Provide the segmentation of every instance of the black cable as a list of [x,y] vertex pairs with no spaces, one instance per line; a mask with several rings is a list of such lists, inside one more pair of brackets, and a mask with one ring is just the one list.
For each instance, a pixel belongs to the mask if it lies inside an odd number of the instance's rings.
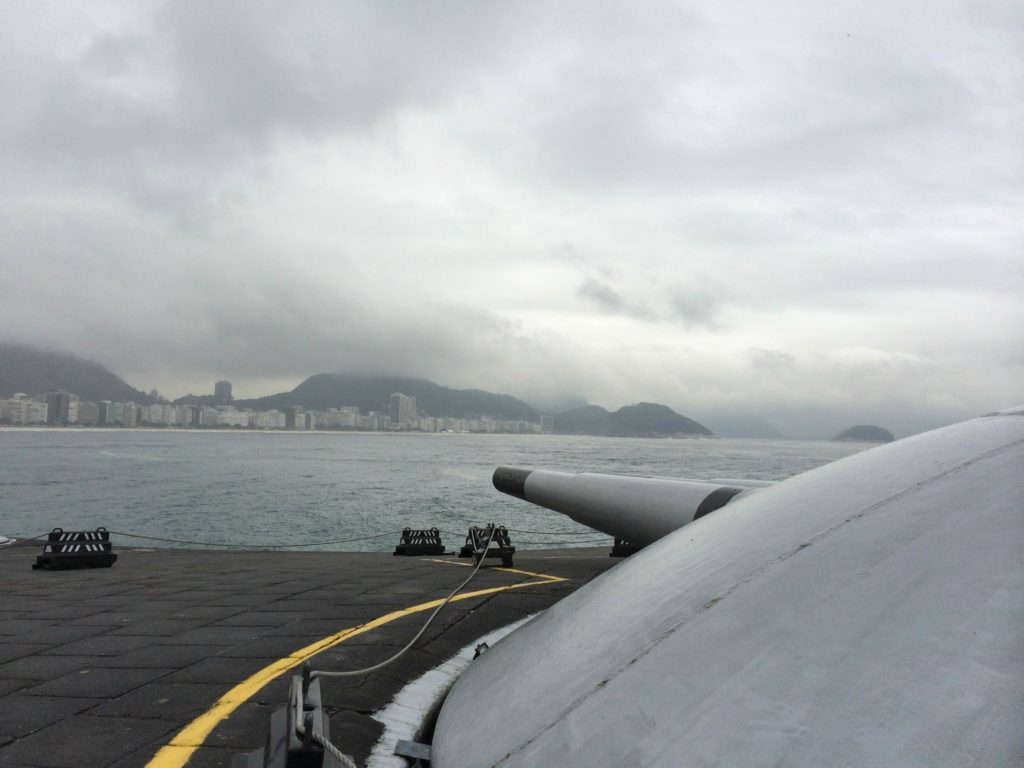
[[402,531],[396,531],[366,536],[338,540],[265,545],[255,544],[233,544],[196,541],[150,536],[110,530],[109,533],[132,538],[173,543],[218,547],[229,549],[269,549],[298,548],[348,543],[399,535]]
[[48,532],[31,537],[21,537],[16,535],[9,537],[15,540],[13,543],[26,542],[32,541],[44,538],[49,536],[49,530]]

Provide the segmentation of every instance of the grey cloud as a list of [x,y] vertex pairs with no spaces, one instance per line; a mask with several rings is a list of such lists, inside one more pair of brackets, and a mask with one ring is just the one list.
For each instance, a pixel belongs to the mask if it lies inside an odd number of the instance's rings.
[[639,300],[628,300],[619,292],[606,282],[593,277],[588,277],[577,287],[577,295],[585,299],[606,313],[620,315],[642,321],[657,321],[659,317],[655,309]]
[[[830,197],[854,184],[888,200],[910,192],[923,199],[936,195],[936,180],[968,182],[986,197],[991,192],[974,182],[964,165],[989,164],[996,157],[974,143],[982,102],[971,82],[928,60],[905,55],[888,41],[849,39],[835,27],[820,30],[834,39],[798,61],[772,52],[752,26],[748,31],[750,48],[715,50],[693,33],[701,26],[687,18],[654,21],[643,33],[656,39],[669,33],[678,37],[674,46],[654,46],[637,64],[635,51],[613,46],[599,62],[563,57],[557,64],[564,91],[534,118],[529,130],[541,139],[534,152],[532,172],[547,168],[550,182],[628,191],[658,187],[699,194],[720,190],[782,189],[794,194],[809,192]],[[933,163],[935,150],[948,152],[955,146],[972,156],[944,166]],[[774,77],[785,81],[786,86],[765,100],[761,82]],[[893,166],[903,169],[905,178],[897,189],[890,185]],[[722,86],[734,85],[733,92],[723,93]],[[1019,168],[1020,152],[1010,161]]]
[[[710,285],[695,287],[679,284],[674,284],[667,287],[660,285],[656,279],[631,276],[632,289],[629,298],[606,281],[588,275],[576,289],[576,294],[607,314],[620,315],[643,321],[677,323],[693,328],[718,329],[722,301]],[[609,281],[616,282],[615,273],[609,270]],[[638,297],[642,291],[643,298]]]
[[500,25],[502,8],[488,4],[468,4],[461,8],[457,25],[427,6],[317,3],[300,7],[239,1],[191,7],[168,2],[140,21],[125,22],[117,32],[96,34],[83,49],[59,61],[48,61],[49,69],[38,74],[40,102],[7,125],[8,139],[23,166],[26,160],[54,177],[76,179],[81,188],[114,190],[133,202],[157,208],[194,208],[222,203],[244,177],[264,166],[282,140],[321,141],[336,135],[357,134],[382,125],[402,111],[450,98],[455,82],[471,77],[464,65],[466,58],[487,58],[492,29]]
[[628,313],[626,303],[622,296],[607,284],[590,277],[586,279],[577,287],[577,295],[591,301],[604,310],[614,313]]
[[[49,301],[28,304],[10,300],[15,295],[0,285],[0,336],[71,351],[102,361],[131,381],[166,392],[169,382],[204,381],[214,372],[237,379],[298,379],[323,370],[424,376],[444,383],[482,386],[485,377],[498,386],[503,371],[517,368],[524,354],[537,359],[513,326],[485,310],[422,301],[407,307],[384,305],[378,296],[349,291],[318,281],[315,275],[290,269],[287,263],[258,260],[246,276],[198,269],[190,275],[175,275],[175,270],[135,274],[120,257],[112,261],[107,280],[99,283],[92,276],[89,296],[76,296],[72,284],[52,288]],[[173,280],[192,280],[187,290],[160,297],[150,294]]]

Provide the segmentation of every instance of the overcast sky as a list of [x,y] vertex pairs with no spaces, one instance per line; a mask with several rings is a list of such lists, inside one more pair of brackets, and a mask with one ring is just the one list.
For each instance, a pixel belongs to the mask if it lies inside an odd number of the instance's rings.
[[760,414],[790,435],[813,435],[855,423],[879,423],[902,435],[1024,401],[1024,11],[1020,0],[668,3],[542,2],[53,2],[6,0],[0,11],[0,339],[44,345],[99,360],[137,387],[170,395],[211,392],[214,379],[229,378],[241,398],[289,389],[313,372],[342,371],[419,375],[454,387],[478,387],[534,399],[574,396],[611,408],[642,400],[662,402],[689,416],[730,408]]

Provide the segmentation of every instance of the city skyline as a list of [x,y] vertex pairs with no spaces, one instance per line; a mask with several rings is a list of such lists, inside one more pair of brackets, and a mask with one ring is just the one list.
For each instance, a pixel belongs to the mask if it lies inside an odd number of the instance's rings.
[[4,119],[0,123],[0,339],[89,354],[144,390],[184,393],[230,378],[236,399],[288,390],[312,372],[335,371],[412,376],[510,394],[530,402],[575,398],[610,408],[636,401],[658,402],[687,413],[756,412],[791,435],[821,434],[834,426],[868,420],[907,434],[1016,403],[1024,389],[1024,140],[1024,10],[1000,0],[964,4],[764,3],[556,4],[478,3],[300,4],[63,4],[42,0],[28,12],[18,3],[0,6]]
[[[274,415],[267,417],[257,426],[264,428],[294,428],[294,422],[286,414],[288,401],[302,401],[310,396],[308,386],[316,379],[351,381],[375,380],[379,383],[405,381],[416,386],[426,385],[457,396],[459,391],[415,377],[384,377],[337,374],[317,374],[307,378],[292,391],[252,398],[233,398],[233,382],[223,379],[213,382],[213,394],[189,394],[178,398],[168,399],[154,388],[147,394],[134,390],[143,403],[153,400],[168,405],[194,406],[198,404],[208,406],[211,415],[215,407],[222,410],[225,405],[240,406],[242,413],[265,411],[266,407],[260,408],[255,404],[273,401],[278,404],[271,407]],[[837,412],[829,415],[828,422],[823,429],[817,432],[799,434],[788,431],[786,422],[772,423],[763,415],[752,410],[722,411],[695,410],[676,408],[678,414],[687,415],[712,426],[714,434],[729,437],[776,438],[786,437],[815,440],[826,440],[853,425],[874,425],[885,424],[885,428],[900,436],[916,434],[898,422],[885,422],[860,414],[844,414]],[[550,418],[561,413],[595,405],[583,402],[532,404],[513,399],[516,411],[524,407],[533,410],[533,416],[525,420],[500,416],[501,408],[508,407],[508,402],[493,411],[476,409],[484,419],[493,419],[515,425],[520,422],[534,425],[531,429],[543,432],[551,431]],[[327,409],[382,414],[404,429],[410,413],[417,414],[416,397],[397,393],[386,396],[381,394],[375,406],[363,404],[361,408],[344,405],[311,407],[306,409],[310,414]],[[61,354],[42,362],[50,353],[16,345],[7,349],[17,349],[31,357],[43,355],[30,364],[40,371],[53,366],[65,369],[72,359],[85,366],[93,375],[98,370],[110,378],[109,384],[122,388],[133,389],[113,373],[91,361],[78,356]],[[153,419],[157,424],[175,424],[181,426],[207,426],[210,422],[209,416],[205,425],[196,417],[169,417],[163,420]],[[413,430],[435,431],[495,431],[478,427],[466,430],[461,426],[421,427],[414,425]],[[237,415],[225,418],[224,426],[247,426]],[[489,397],[508,398],[508,395],[488,393],[473,388],[460,394],[477,392]],[[521,426],[501,426],[496,431],[525,431]],[[5,391],[0,389],[0,418],[2,418]],[[638,400],[618,407],[625,409],[648,401]],[[345,397],[334,394],[333,403],[346,403]],[[388,428],[382,425],[364,426],[360,428],[376,430]],[[103,407],[94,402],[84,404],[94,408]],[[345,422],[341,427],[350,429],[353,424]],[[104,423],[103,417],[88,423]],[[321,400],[323,396],[314,394],[314,399]],[[450,418],[453,412],[442,409]],[[37,393],[37,398],[46,399],[44,395]],[[128,402],[135,406],[133,398],[128,398]],[[0,385],[5,379],[0,374]],[[305,394],[298,393],[307,387]],[[0,353],[5,348],[0,343]],[[23,420],[15,417],[15,423]],[[543,426],[546,418],[549,426]]]
[[[549,416],[541,416],[536,421],[508,419],[488,414],[473,417],[417,414],[416,398],[400,393],[391,393],[387,410],[362,412],[359,407],[343,405],[321,409],[308,408],[298,405],[277,409],[237,408],[233,405],[176,404],[165,401],[148,404],[103,400],[96,402],[83,400],[75,393],[63,388],[49,390],[40,396],[17,392],[6,398],[0,392],[0,424],[32,426],[141,427],[227,428],[306,431],[332,429],[359,431],[410,431],[419,432],[536,433],[551,432],[552,423]],[[221,380],[216,382],[214,399],[230,398],[231,382]]]

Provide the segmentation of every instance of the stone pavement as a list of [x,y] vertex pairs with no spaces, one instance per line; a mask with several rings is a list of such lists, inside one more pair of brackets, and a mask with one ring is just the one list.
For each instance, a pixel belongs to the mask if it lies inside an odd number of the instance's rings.
[[[0,766],[28,768],[138,768],[234,685],[276,660],[323,638],[396,610],[443,597],[470,573],[455,557],[444,563],[380,553],[270,552],[120,549],[113,568],[64,571],[35,571],[30,568],[43,545],[34,543],[0,548]],[[449,604],[414,649],[391,666],[365,677],[322,680],[325,708],[330,715],[332,740],[362,763],[383,729],[372,716],[409,682],[486,633],[551,604],[616,563],[605,548],[518,552],[514,568],[564,577],[566,581],[517,588]],[[215,728],[187,763],[198,768],[229,765],[233,754],[263,745],[272,711],[285,703],[289,678],[298,668],[272,680]],[[352,638],[313,657],[313,668],[350,669],[372,665],[392,655],[414,635],[429,613],[404,617]],[[532,576],[484,567],[467,589],[471,591],[532,581]]]

